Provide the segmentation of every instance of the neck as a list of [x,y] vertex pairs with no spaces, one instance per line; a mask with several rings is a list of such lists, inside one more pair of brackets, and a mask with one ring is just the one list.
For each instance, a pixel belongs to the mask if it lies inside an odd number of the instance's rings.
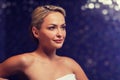
[[56,49],[52,49],[44,47],[39,46],[36,51],[36,54],[40,55],[41,57],[46,58],[52,59],[55,58],[56,54]]

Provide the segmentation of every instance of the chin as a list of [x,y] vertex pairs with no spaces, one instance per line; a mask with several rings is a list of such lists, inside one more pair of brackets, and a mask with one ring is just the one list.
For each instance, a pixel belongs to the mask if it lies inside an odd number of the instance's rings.
[[58,49],[62,47],[62,45],[56,45],[55,48]]
[[52,48],[57,49],[61,48],[63,45],[63,43],[52,43],[51,46]]
[[59,47],[55,48],[58,49],[62,48],[62,46],[61,46]]

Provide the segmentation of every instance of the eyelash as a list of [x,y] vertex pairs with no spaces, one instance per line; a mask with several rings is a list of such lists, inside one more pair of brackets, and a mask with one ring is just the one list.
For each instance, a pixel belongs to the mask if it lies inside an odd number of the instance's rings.
[[[54,26],[52,26],[47,28],[50,30],[53,30],[57,27]],[[64,31],[66,28],[66,26],[61,26],[61,27]]]
[[66,26],[62,26],[61,28],[65,30],[66,28]]
[[50,30],[56,29],[55,28],[55,26],[52,26],[47,28]]

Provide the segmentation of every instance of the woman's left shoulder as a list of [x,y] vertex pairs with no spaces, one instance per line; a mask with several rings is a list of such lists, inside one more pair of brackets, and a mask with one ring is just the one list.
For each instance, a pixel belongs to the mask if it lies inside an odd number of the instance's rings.
[[73,58],[67,57],[61,57],[62,60],[66,65],[71,66],[78,66],[78,64]]
[[76,62],[73,58],[67,57],[61,57],[67,62],[72,63],[76,63]]
[[64,61],[66,64],[67,65],[71,68],[73,72],[76,76],[77,80],[88,80],[88,79],[85,73],[81,67],[80,64],[76,63],[78,62],[76,61],[72,58],[66,57],[61,57],[65,60]]

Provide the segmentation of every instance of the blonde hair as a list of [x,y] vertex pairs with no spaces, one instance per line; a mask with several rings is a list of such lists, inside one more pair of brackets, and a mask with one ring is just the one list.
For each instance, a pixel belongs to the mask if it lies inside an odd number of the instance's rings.
[[63,14],[64,18],[66,15],[65,11],[62,7],[51,5],[47,5],[43,6],[40,6],[35,9],[32,14],[31,28],[32,26],[33,28],[33,26],[37,28],[38,29],[40,29],[42,22],[43,24],[44,19],[49,13],[54,12],[61,12],[59,13]]
[[38,29],[42,28],[41,27],[41,25],[44,21],[44,19],[49,13],[54,12],[58,12],[62,14],[63,14],[64,18],[66,16],[66,12],[65,11],[62,7],[51,5],[46,5],[42,6],[39,6],[34,10],[32,14],[32,18],[30,27],[30,31],[33,38],[35,40],[38,42],[38,41],[34,36],[32,32],[32,27],[36,27]]

